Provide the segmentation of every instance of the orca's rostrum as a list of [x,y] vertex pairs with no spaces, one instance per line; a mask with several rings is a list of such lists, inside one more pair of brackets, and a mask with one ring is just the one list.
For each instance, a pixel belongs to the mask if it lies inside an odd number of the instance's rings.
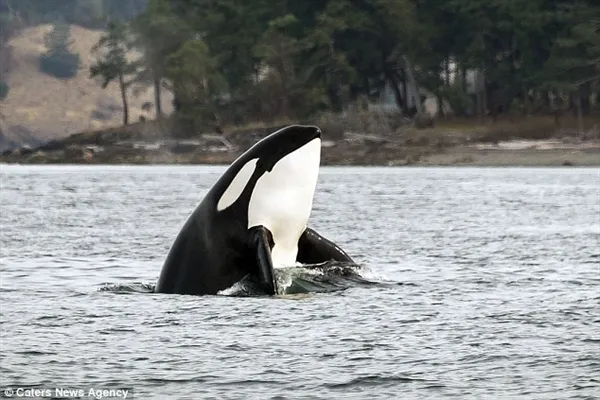
[[155,292],[199,295],[216,293],[231,286],[248,275],[262,286],[267,294],[277,294],[274,268],[292,266],[298,262],[311,264],[333,261],[352,262],[351,258],[340,248],[311,229],[307,225],[311,210],[319,171],[321,148],[321,130],[314,126],[292,125],[279,130],[262,139],[238,158],[232,164],[209,191],[182,228],[171,248],[162,269]]

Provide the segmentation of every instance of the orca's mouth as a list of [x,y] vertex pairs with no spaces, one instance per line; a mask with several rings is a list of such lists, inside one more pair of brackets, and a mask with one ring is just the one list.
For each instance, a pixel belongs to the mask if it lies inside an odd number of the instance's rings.
[[314,137],[311,139],[321,138],[322,133],[321,129],[317,127],[316,130]]

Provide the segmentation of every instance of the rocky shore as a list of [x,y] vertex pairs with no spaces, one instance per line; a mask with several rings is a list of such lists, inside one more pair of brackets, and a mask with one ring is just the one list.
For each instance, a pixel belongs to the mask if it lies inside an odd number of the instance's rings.
[[[502,141],[487,138],[483,135],[468,134],[460,130],[446,130],[438,128],[423,129],[409,129],[399,133],[380,135],[346,132],[332,136],[324,128],[322,156],[322,165],[371,165],[376,166],[418,165],[439,166],[462,165],[485,166],[600,166],[600,138],[577,135],[570,135],[541,139],[513,139]],[[131,126],[91,132],[78,133],[61,140],[52,141],[35,148],[25,147],[6,151],[0,155],[0,163],[39,164],[228,164],[261,138],[276,130],[278,126],[234,130],[227,134],[205,134],[186,139],[173,139],[163,135],[149,134],[138,126]]]

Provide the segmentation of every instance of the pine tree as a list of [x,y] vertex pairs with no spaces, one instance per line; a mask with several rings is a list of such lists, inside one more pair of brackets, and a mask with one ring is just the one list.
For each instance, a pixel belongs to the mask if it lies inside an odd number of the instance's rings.
[[69,48],[72,42],[70,39],[70,25],[63,23],[57,23],[52,30],[44,37],[44,42],[48,51],[41,56],[40,61],[40,70],[50,75],[63,79],[71,78],[77,75],[80,64],[80,58],[79,54],[71,52]]
[[131,37],[126,25],[122,23],[111,23],[108,28],[106,34],[102,36],[92,50],[101,55],[98,61],[90,67],[90,77],[102,77],[102,88],[106,88],[110,82],[117,80],[120,88],[123,106],[123,124],[127,125],[129,121],[129,117],[127,95],[127,90],[132,83],[131,76],[136,70],[136,64],[127,60],[127,56],[128,52],[131,48]]
[[145,85],[151,84],[154,89],[156,116],[159,120],[162,116],[162,92],[168,67],[167,62],[168,57],[178,51],[181,46],[191,35],[185,23],[177,18],[172,10],[168,0],[150,0],[148,6],[136,19],[133,23],[133,29],[136,36],[136,47],[142,51],[141,67],[138,72],[137,82]]

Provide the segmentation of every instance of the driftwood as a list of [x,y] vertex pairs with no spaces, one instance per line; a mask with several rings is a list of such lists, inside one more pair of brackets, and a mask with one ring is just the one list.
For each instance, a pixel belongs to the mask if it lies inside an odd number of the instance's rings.
[[202,138],[206,140],[211,140],[220,142],[230,151],[234,151],[237,147],[234,145],[228,140],[222,136],[220,135],[208,134],[204,134],[203,133]]
[[361,134],[357,133],[346,132],[345,137],[350,141],[375,142],[373,143],[388,143],[391,141],[387,138],[376,135],[368,134]]

